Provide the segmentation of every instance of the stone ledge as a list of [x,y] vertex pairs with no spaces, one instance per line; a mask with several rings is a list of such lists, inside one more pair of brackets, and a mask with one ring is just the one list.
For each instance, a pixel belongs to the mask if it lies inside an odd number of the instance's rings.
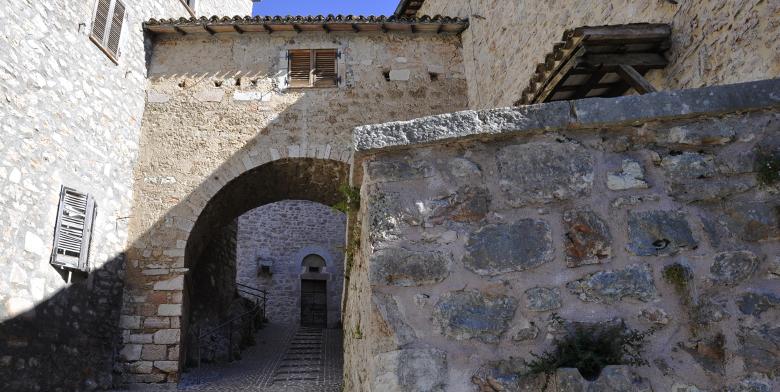
[[666,91],[643,95],[626,96],[614,98],[597,98],[477,111],[464,111],[420,118],[414,120],[362,126],[353,130],[353,144],[356,151],[363,153],[379,150],[490,135],[509,135],[516,133],[560,129],[579,129],[640,123],[644,122],[768,109],[780,107],[780,79],[769,79],[759,81],[686,90]]

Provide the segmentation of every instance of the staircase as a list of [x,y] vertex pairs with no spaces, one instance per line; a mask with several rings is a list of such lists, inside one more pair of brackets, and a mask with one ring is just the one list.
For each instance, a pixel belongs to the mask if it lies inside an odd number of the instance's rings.
[[274,374],[273,379],[273,383],[279,383],[309,381],[321,381],[323,373],[324,365],[322,355],[323,351],[323,329],[314,327],[301,327],[294,336],[290,344]]

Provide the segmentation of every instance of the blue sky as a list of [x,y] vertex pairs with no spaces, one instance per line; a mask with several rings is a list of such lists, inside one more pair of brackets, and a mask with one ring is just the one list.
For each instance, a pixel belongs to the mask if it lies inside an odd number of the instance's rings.
[[339,14],[346,15],[350,14],[355,15],[392,15],[400,0],[263,0],[254,4],[253,15],[261,15],[265,16],[270,15],[316,15]]

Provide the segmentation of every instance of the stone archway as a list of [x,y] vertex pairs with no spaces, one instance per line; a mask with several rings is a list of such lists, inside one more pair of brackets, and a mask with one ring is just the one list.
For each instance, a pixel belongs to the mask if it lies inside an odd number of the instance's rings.
[[223,236],[239,216],[257,207],[284,200],[305,200],[331,206],[340,200],[339,185],[347,181],[349,164],[338,161],[309,158],[288,158],[270,162],[245,172],[226,184],[211,197],[193,225],[186,243],[184,258],[184,265],[187,270],[184,287],[182,313],[180,359],[183,366],[187,363],[191,341],[190,321],[199,303],[216,308],[223,307],[233,294],[229,287],[235,288],[235,264],[223,274],[223,282],[214,289],[215,271],[225,266],[214,266],[223,261],[215,252],[215,241],[221,241]]

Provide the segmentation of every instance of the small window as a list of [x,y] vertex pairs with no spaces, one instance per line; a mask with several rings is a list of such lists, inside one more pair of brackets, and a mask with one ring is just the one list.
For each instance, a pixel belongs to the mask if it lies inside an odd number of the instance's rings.
[[322,87],[337,87],[339,80],[337,70],[337,60],[339,56],[338,50],[334,49],[320,49],[318,50],[291,50],[288,52],[289,86],[293,88]]
[[64,269],[89,272],[89,253],[92,236],[92,229],[96,214],[96,203],[91,196],[63,186],[61,190],[55,229],[54,247],[51,260],[51,264]]
[[120,49],[121,35],[123,27],[126,8],[121,0],[98,0],[91,30],[90,38],[113,62],[118,63],[118,59],[120,55]]

